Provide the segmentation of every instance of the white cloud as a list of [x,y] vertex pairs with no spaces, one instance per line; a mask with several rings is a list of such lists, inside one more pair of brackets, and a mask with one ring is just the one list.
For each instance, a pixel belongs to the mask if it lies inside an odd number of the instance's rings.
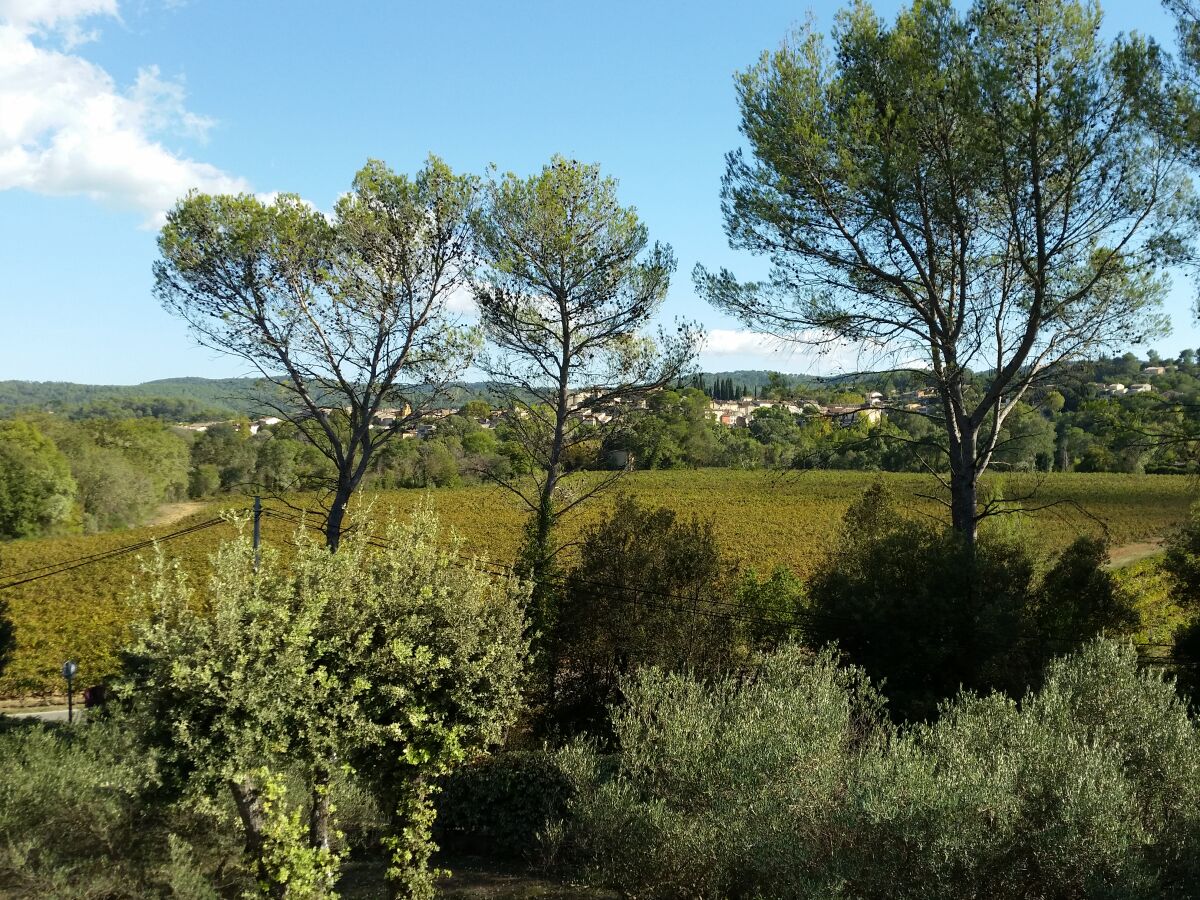
[[478,317],[479,309],[472,291],[468,285],[458,285],[447,297],[446,307],[448,311],[460,315],[468,316],[472,318]]
[[703,354],[712,356],[752,354],[753,355],[765,355],[779,352],[789,348],[788,344],[769,334],[744,330],[724,329],[706,330]]
[[[141,68],[134,84],[123,91],[103,69],[69,51],[80,39],[82,23],[92,17],[117,15],[116,0],[0,0],[0,141],[0,190],[17,188],[50,195],[83,195],[113,207],[143,212],[148,225],[159,225],[166,209],[191,188],[215,192],[249,191],[248,182],[167,148],[161,140],[168,135],[202,140],[213,121],[186,110],[183,83],[162,78],[156,66]],[[63,39],[65,50],[47,46],[55,35]]]
[[711,329],[706,332],[706,340],[700,354],[701,365],[706,370],[717,371],[735,368],[759,368],[799,374],[826,375],[841,375],[864,371],[904,367],[922,367],[923,363],[905,360],[876,346],[848,342],[817,330],[805,330],[786,340],[763,332],[732,329]]
[[117,16],[117,0],[0,0],[0,18],[16,26],[54,28],[69,22],[76,22],[84,18],[98,15]]
[[37,30],[58,32],[68,48],[96,39],[99,34],[95,31],[84,31],[81,24],[86,19],[97,16],[118,17],[118,0],[0,0],[0,21],[23,31]]

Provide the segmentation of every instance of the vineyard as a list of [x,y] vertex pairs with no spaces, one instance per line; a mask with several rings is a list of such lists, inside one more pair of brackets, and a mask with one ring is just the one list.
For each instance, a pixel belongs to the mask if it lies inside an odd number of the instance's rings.
[[[130,624],[144,612],[132,602],[134,580],[153,551],[151,546],[45,577],[37,577],[61,563],[161,538],[163,552],[194,577],[202,577],[209,553],[237,530],[227,521],[192,531],[225,511],[248,507],[247,500],[212,504],[174,524],[89,536],[17,541],[0,545],[0,585],[26,582],[4,590],[16,628],[18,650],[0,681],[0,697],[37,694],[60,688],[58,670],[65,658],[79,661],[81,683],[89,683],[114,670]],[[783,565],[804,576],[824,554],[835,552],[839,518],[874,476],[851,472],[772,473],[704,470],[638,472],[626,478],[622,488],[644,502],[668,506],[683,514],[712,518],[725,550],[743,566],[764,572]],[[1008,476],[990,481],[985,490],[1009,498],[1032,496],[1024,521],[1047,551],[1062,548],[1080,533],[1107,530],[1113,546],[1159,537],[1182,519],[1196,494],[1197,485],[1189,478],[1153,476],[1056,474]],[[366,527],[391,515],[402,514],[427,501],[462,540],[464,553],[485,555],[495,562],[510,563],[520,540],[524,514],[512,497],[494,486],[474,486],[423,491],[396,491],[365,495],[359,505],[359,517]],[[881,476],[914,515],[942,516],[933,481],[923,476],[890,474]],[[564,527],[564,540],[601,515],[611,502],[611,495],[586,507]],[[296,526],[268,515],[263,520],[263,540],[274,545],[286,544]]]

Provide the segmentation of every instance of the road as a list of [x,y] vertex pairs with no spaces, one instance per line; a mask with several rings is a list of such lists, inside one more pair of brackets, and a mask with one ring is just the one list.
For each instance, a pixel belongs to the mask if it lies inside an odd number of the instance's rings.
[[[51,708],[21,711],[6,711],[0,712],[0,716],[5,715],[15,718],[22,719],[34,718],[47,722],[66,722],[68,717],[68,708],[62,708]],[[79,722],[86,711],[81,707],[77,707],[74,711],[74,721]]]

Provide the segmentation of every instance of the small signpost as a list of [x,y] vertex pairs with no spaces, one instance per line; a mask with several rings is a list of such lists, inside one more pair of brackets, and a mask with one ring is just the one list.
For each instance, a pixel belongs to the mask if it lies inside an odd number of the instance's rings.
[[73,682],[78,669],[77,664],[71,660],[67,660],[62,667],[62,673],[67,682],[68,688],[68,724],[72,723],[73,719]]

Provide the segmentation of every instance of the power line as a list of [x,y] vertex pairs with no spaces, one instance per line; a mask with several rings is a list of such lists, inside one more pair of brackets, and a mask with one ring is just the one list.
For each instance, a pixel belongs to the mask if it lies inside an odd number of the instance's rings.
[[157,543],[165,542],[189,535],[219,524],[223,524],[227,520],[216,518],[170,533],[122,547],[27,570],[10,577],[14,577],[43,569],[53,568],[53,571],[46,571],[18,580],[0,584],[0,590],[5,590],[64,573],[79,568],[152,547]]
[[[49,569],[54,569],[63,565],[97,559],[108,556],[118,551],[122,551],[128,548],[111,548],[66,560],[61,560],[13,573],[5,573],[2,577],[11,579],[20,577]],[[137,547],[148,546],[158,539],[151,538],[128,547]]]
[[[614,583],[581,578],[575,574],[556,578],[527,579],[541,584],[564,587],[571,583],[656,597],[688,604],[685,608],[620,596],[609,596],[614,601],[682,615],[689,613],[727,621],[808,629],[817,624],[830,623],[858,626],[864,624],[861,619],[807,610],[797,611],[799,618],[791,616],[769,617],[756,614],[735,603],[708,598],[702,598],[665,592],[633,583]],[[523,577],[513,569],[498,563],[484,563],[478,559],[465,561],[484,569],[492,568],[491,574],[503,577]],[[1038,637],[1035,642],[1045,647],[1053,645],[1072,647],[1078,646],[1079,640],[1073,637],[1045,635]],[[318,531],[323,531],[320,526],[271,510],[264,510],[264,513],[295,525],[300,525]],[[393,549],[394,544],[391,539],[369,533],[362,539],[370,546],[380,549]],[[1135,645],[1141,648],[1174,650],[1174,644],[1148,642]],[[1009,648],[1005,642],[975,642],[980,647]],[[699,608],[698,604],[729,608],[731,612]],[[1144,659],[1147,664],[1157,664],[1163,657]]]

